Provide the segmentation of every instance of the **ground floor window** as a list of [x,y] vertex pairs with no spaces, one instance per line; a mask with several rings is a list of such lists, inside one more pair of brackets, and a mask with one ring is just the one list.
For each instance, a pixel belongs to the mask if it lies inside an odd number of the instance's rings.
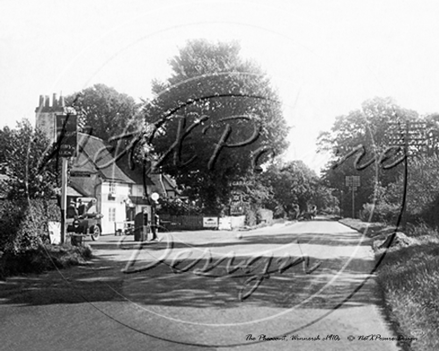
[[108,217],[110,222],[115,222],[116,220],[116,208],[112,207],[110,207],[109,210],[109,217]]

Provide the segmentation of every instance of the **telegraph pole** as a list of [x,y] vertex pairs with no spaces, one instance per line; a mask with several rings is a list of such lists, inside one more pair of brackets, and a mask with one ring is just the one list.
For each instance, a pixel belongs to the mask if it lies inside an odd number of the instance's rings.
[[403,151],[404,169],[403,182],[402,210],[399,214],[396,228],[401,224],[405,225],[406,220],[405,218],[408,177],[408,157],[413,155],[420,149],[425,148],[428,152],[429,136],[426,122],[411,121],[407,121],[389,122],[388,127],[387,136],[389,145],[395,147],[400,147]]
[[346,176],[345,178],[346,182],[346,186],[348,186],[352,193],[352,218],[355,218],[355,192],[358,186],[359,188],[360,184],[360,176]]

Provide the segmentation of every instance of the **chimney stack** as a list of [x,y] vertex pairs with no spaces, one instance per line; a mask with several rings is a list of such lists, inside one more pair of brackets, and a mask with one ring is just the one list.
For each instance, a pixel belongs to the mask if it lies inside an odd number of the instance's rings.
[[56,93],[53,93],[52,106],[54,108],[58,106],[57,95]]
[[50,107],[50,98],[47,94],[45,97],[45,107]]

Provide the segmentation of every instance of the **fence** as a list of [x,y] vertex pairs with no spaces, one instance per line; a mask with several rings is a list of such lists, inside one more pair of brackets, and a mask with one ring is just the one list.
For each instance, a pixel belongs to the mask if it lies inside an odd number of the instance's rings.
[[200,230],[205,229],[203,226],[203,216],[178,216],[162,214],[160,217],[160,225],[170,231],[177,230]]

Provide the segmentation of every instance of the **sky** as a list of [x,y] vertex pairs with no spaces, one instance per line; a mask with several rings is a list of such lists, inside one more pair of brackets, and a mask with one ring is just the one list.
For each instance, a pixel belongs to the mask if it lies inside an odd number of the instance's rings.
[[282,101],[284,116],[291,129],[289,136],[290,146],[285,159],[301,159],[317,172],[324,164],[327,156],[316,153],[316,139],[320,131],[330,130],[336,116],[343,115],[361,107],[362,102],[373,97],[393,97],[400,106],[425,114],[439,111],[439,2],[435,0],[265,0],[160,0],[68,0],[0,0],[0,126],[16,127],[16,122],[26,117],[35,124],[35,111],[40,95],[68,95],[98,83],[103,83],[137,99],[151,97],[151,83],[153,79],[165,80],[171,74],[168,62],[189,39],[204,38],[214,42],[236,40],[242,44],[241,56],[256,62],[267,72]]

